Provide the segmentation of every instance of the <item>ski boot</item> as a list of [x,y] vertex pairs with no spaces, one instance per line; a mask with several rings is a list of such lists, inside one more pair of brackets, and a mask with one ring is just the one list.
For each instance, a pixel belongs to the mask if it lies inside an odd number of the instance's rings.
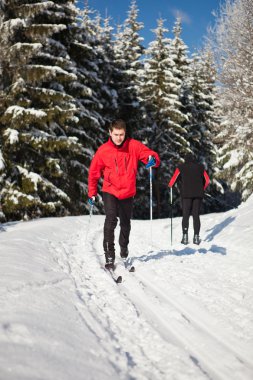
[[187,245],[188,243],[188,233],[183,233],[182,240],[181,239],[181,244]]
[[199,236],[200,235],[194,234],[193,241],[194,244],[199,245],[201,241]]
[[121,247],[120,254],[121,258],[126,259],[128,256],[129,252],[127,247]]
[[113,252],[106,252],[105,255],[106,262],[105,264],[105,268],[109,270],[114,270],[115,268],[115,263],[114,265],[115,259],[115,253]]

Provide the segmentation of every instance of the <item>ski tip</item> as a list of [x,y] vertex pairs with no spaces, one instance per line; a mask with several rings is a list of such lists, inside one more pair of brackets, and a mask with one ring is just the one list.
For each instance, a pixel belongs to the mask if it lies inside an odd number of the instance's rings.
[[120,276],[116,279],[116,283],[122,283],[122,276]]

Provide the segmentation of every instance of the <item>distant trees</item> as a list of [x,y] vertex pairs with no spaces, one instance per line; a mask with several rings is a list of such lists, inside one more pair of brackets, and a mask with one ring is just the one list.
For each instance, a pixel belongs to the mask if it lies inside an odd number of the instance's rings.
[[[160,18],[154,31],[154,39],[145,50],[139,33],[144,26],[138,19],[139,12],[136,1],[132,0],[126,19],[115,31],[110,24],[110,16],[104,20],[87,6],[81,11],[76,8],[73,0],[56,0],[39,2],[35,0],[9,1],[0,1],[0,186],[2,210],[0,217],[7,220],[26,219],[43,216],[80,214],[88,212],[87,197],[87,181],[89,164],[96,149],[108,138],[107,127],[109,121],[117,117],[124,118],[132,135],[159,152],[162,159],[161,167],[154,171],[154,196],[155,216],[168,217],[169,208],[167,183],[177,164],[183,162],[186,152],[193,152],[203,162],[212,178],[205,210],[218,210],[217,201],[222,191],[220,172],[217,166],[217,150],[213,140],[217,131],[221,137],[218,110],[220,110],[216,94],[216,73],[210,52],[191,57],[181,36],[182,28],[180,19],[176,20],[170,38],[164,20]],[[138,184],[134,213],[135,217],[144,218],[149,216],[149,178],[144,166],[140,165]],[[103,212],[103,205],[100,198],[96,204],[96,212]],[[175,212],[179,212],[180,207],[178,201],[175,205]],[[233,129],[227,118],[222,121],[226,123]]]

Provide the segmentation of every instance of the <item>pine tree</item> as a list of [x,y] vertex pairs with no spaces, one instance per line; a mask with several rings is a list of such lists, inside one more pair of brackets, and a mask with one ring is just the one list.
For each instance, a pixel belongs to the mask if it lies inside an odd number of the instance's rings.
[[115,53],[115,59],[117,74],[115,79],[117,87],[119,111],[117,116],[118,116],[126,120],[129,134],[134,133],[139,130],[142,122],[142,115],[137,94],[137,87],[139,72],[142,65],[140,59],[143,53],[143,48],[141,43],[143,39],[139,36],[139,32],[143,27],[143,23],[137,21],[139,11],[135,0],[132,0],[128,14],[128,16],[122,27],[119,27],[115,37],[114,47]]
[[[92,111],[93,103],[92,92],[80,78],[86,76],[71,58],[75,51],[79,27],[77,21],[77,11],[72,0],[47,1],[43,2],[10,0],[1,4],[0,44],[4,48],[1,58],[1,83],[0,120],[2,153],[5,164],[1,191],[3,211],[8,219],[26,218],[51,215],[63,215],[84,211],[83,195],[87,185],[84,180],[86,164],[91,158],[91,151],[84,147],[84,141],[90,142],[91,138],[86,132],[99,127],[99,123]],[[75,94],[82,94],[82,100],[75,98]]]
[[[93,155],[97,148],[108,139],[108,124],[115,116],[118,110],[118,95],[115,86],[115,79],[116,74],[114,50],[112,40],[112,30],[109,17],[104,20],[104,26],[102,22],[100,15],[89,8],[87,3],[81,16],[82,29],[79,34],[79,39],[77,53],[75,59],[84,82],[91,92],[88,102],[81,97],[82,106],[87,108],[90,104],[92,108],[92,113],[93,127],[87,131],[90,140],[88,145],[92,147],[91,152]],[[94,211],[103,212],[103,205],[102,198],[98,196]],[[88,163],[89,167],[92,156]],[[100,183],[97,185],[100,187]]]
[[174,37],[171,42],[171,46],[170,49],[172,58],[174,62],[173,72],[176,77],[179,81],[180,85],[180,100],[183,95],[183,85],[185,81],[189,74],[189,70],[190,60],[188,57],[188,47],[184,42],[181,37],[182,31],[181,19],[177,17],[173,30]]
[[[220,84],[219,98],[222,109],[222,123],[221,123],[218,137],[223,143],[219,150],[221,158],[220,162],[223,167],[223,177],[226,181],[228,185],[228,201],[232,206],[240,201],[240,196],[244,201],[252,193],[253,177],[252,173],[253,167],[252,141],[253,113],[253,32],[252,24],[253,12],[252,0],[226,0],[220,5],[220,9],[216,17],[216,23],[209,36],[209,43],[214,54],[218,75],[218,79]],[[234,199],[230,196],[234,193]]]
[[142,79],[139,91],[139,95],[148,115],[147,117],[148,129],[145,129],[145,133],[148,133],[149,145],[160,154],[162,162],[160,168],[156,170],[156,179],[155,183],[157,206],[157,216],[163,216],[168,215],[168,194],[167,187],[168,183],[176,164],[181,161],[181,158],[188,149],[188,144],[186,140],[186,131],[183,125],[187,118],[182,111],[182,104],[180,100],[181,81],[179,78],[179,67],[175,71],[175,50],[172,49],[172,40],[164,36],[169,31],[164,26],[164,20],[159,18],[157,27],[154,31],[156,39],[150,43],[146,53],[145,66],[140,76]]
[[217,98],[215,80],[216,82],[216,72],[211,52],[206,50],[201,53],[201,55],[194,54],[190,67],[189,75],[185,83],[184,91],[184,104],[188,114],[188,122],[186,126],[188,133],[188,139],[191,151],[204,166],[212,180],[211,184],[208,188],[208,194],[205,198],[205,207],[206,211],[219,211],[221,206],[218,199],[223,191],[223,187],[218,179],[218,173],[219,171],[217,159],[217,148],[214,142],[219,121],[218,117]]
[[116,86],[117,69],[115,63],[115,53],[113,47],[113,28],[110,24],[110,17],[107,17],[103,20],[101,20],[101,16],[98,14],[95,20],[96,32],[96,37],[98,41],[97,49],[98,59],[99,77],[102,81],[101,92],[101,101],[103,105],[103,109],[101,111],[102,116],[104,120],[107,125],[117,115],[118,109],[118,94],[116,90],[117,84]]

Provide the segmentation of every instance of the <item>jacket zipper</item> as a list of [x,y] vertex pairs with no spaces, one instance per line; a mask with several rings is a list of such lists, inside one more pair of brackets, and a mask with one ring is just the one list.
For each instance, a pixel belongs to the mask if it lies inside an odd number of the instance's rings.
[[118,167],[117,162],[115,157],[115,159],[116,171],[118,175]]
[[125,162],[125,169],[127,173],[127,165],[126,156],[124,160]]

